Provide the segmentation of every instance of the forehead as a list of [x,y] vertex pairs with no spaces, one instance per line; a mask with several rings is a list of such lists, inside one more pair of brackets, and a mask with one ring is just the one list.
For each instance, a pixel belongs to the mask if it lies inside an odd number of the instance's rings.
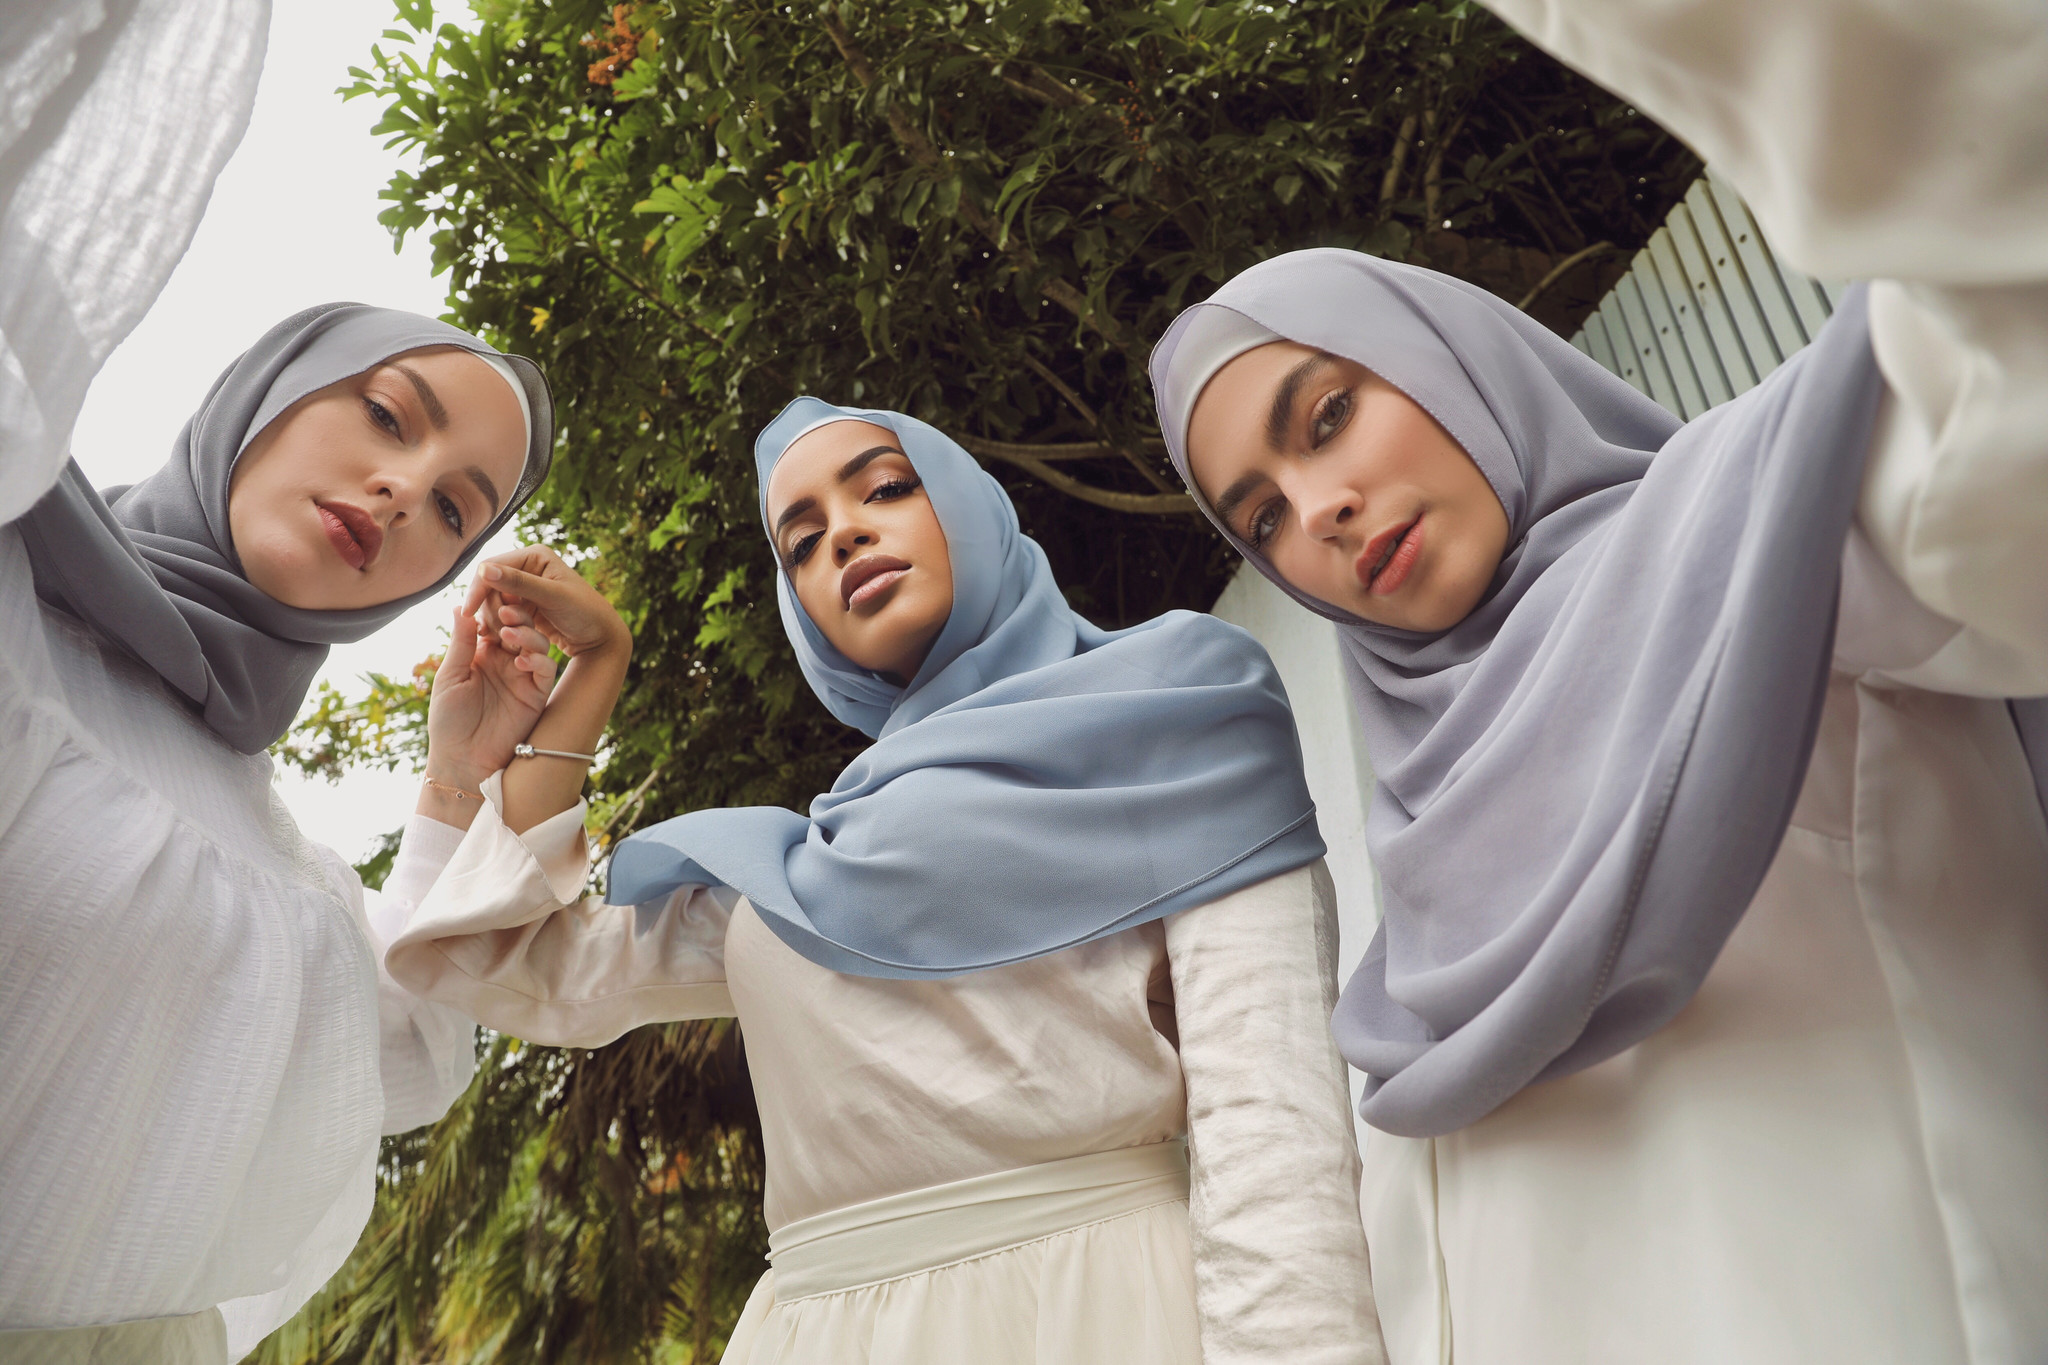
[[853,419],[832,422],[807,433],[791,444],[771,471],[767,501],[772,511],[801,496],[815,496],[836,482],[834,474],[846,461],[880,444],[901,449],[897,436],[887,428],[871,422]]
[[412,374],[422,378],[447,418],[446,432],[465,457],[511,466],[508,478],[515,479],[525,464],[527,451],[525,423],[519,400],[503,375],[476,355],[460,347],[439,346],[400,353],[382,361],[369,373],[397,371],[397,382],[424,406],[428,403],[413,383]]

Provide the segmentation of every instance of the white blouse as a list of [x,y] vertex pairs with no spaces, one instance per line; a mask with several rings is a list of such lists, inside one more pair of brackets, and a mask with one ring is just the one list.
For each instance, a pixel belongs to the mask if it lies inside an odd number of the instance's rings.
[[1207,1362],[1379,1362],[1364,1238],[1353,1199],[1357,1167],[1344,1072],[1325,1025],[1335,997],[1335,896],[1320,862],[1169,918],[1038,959],[946,980],[883,980],[836,975],[784,946],[743,898],[690,886],[637,911],[579,898],[583,877],[579,808],[515,838],[487,809],[386,959],[396,978],[501,1030],[544,1043],[595,1046],[644,1021],[737,1015],[764,1124],[769,1227],[885,1196],[1080,1155],[1190,1136],[1199,1317]]
[[73,1327],[221,1310],[236,1358],[296,1311],[349,1254],[370,1212],[379,1136],[436,1120],[467,1083],[473,1067],[473,1024],[455,1012],[408,995],[380,971],[374,920],[394,929],[458,843],[458,830],[415,818],[385,898],[367,892],[341,857],[304,839],[274,793],[270,758],[240,754],[219,741],[153,673],[73,620],[38,603],[19,532],[0,526],[0,1031],[0,1330]]
[[1775,244],[1808,270],[1873,271],[1943,282],[1873,286],[1872,339],[1888,388],[1847,553],[1833,673],[1806,783],[1767,879],[1697,995],[1669,1026],[1607,1063],[1527,1090],[1478,1124],[1434,1141],[1370,1136],[1362,1195],[1388,1352],[1396,1365],[2036,1365],[2048,1355],[2048,828],[2005,697],[2048,694],[2048,296],[2048,196],[2048,29],[2038,7],[1981,0],[1915,8],[1868,0],[1727,0],[1647,6],[1616,0],[1489,0],[1506,18],[1703,149],[1753,205]]

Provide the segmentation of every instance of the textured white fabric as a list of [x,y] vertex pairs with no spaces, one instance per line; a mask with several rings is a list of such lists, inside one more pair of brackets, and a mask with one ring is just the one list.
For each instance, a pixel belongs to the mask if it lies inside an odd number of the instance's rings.
[[[1341,1065],[1326,1032],[1335,920],[1326,872],[1306,867],[1178,916],[1046,957],[948,980],[902,981],[841,976],[810,963],[781,942],[745,901],[690,887],[639,911],[573,899],[581,884],[580,810],[518,837],[503,828],[492,801],[386,958],[397,980],[507,1033],[541,1042],[595,1046],[644,1021],[736,1014],[742,1025],[763,1122],[768,1174],[765,1212],[771,1229],[867,1201],[1027,1166],[1189,1136],[1195,1169],[1193,1230],[1206,1361],[1377,1362],[1364,1244],[1350,1184],[1356,1161]],[[1003,1318],[951,1339],[950,1356],[890,1355],[891,1335],[924,1311],[882,1314],[876,1299],[816,1318],[800,1339],[826,1355],[767,1355],[761,1359],[865,1359],[852,1333],[872,1330],[873,1359],[1034,1359],[1002,1354]],[[983,1292],[964,1280],[927,1300],[930,1333],[950,1332]],[[1080,1288],[1047,1278],[1044,1314],[1081,1312]],[[1046,1273],[1035,1251],[987,1274],[1015,1287]],[[1115,1253],[1142,1265],[1165,1234],[1150,1223],[1140,1242]],[[1091,1263],[1087,1234],[1055,1258],[1067,1271]],[[1166,1301],[1175,1290],[1155,1284],[1138,1299]]]
[[[2048,411],[2048,290],[1874,286],[1873,343],[1890,388],[1845,565],[1835,672],[1799,808],[1765,883],[1698,995],[1670,1026],[1602,1066],[1530,1089],[1477,1125],[1431,1142],[1371,1135],[1361,1193],[1391,1360],[1486,1365],[2032,1365],[2048,1357],[2048,831],[2003,696],[2048,690]],[[2048,83],[2038,5],[1898,6],[1872,0],[1722,0],[1643,6],[1596,0],[1499,0],[1493,8],[1687,137],[1745,192],[1778,247],[1808,269],[1956,280],[2048,275]]]
[[46,492],[68,455],[71,430],[88,387],[104,360],[152,304],[197,228],[217,174],[241,138],[254,99],[268,32],[269,0],[0,0],[0,523],[10,522]]
[[1124,1147],[932,1186],[837,1209],[782,1225],[770,1236],[769,1253],[779,1304],[904,1278],[1161,1205],[1177,1204],[1184,1219],[1191,1190],[1186,1144],[1175,1140],[1146,1146]]
[[201,1313],[96,1327],[40,1331],[0,1331],[0,1361],[8,1365],[228,1365],[224,1324],[217,1309]]
[[1894,278],[1953,284],[2000,283],[2048,278],[2048,21],[2038,0],[1486,0],[1487,6],[1551,54],[1632,102],[1687,142],[1740,191],[1776,250],[1797,268],[1825,279]]
[[[338,856],[303,839],[272,789],[270,759],[227,749],[144,667],[36,600],[19,534],[0,527],[0,885],[0,1280],[0,1328],[61,1328],[220,1310],[237,1357],[296,1309],[348,1255],[370,1211],[378,1135],[436,1118],[466,1083],[473,1064],[473,1027],[456,1013],[407,996],[379,972],[361,884]],[[418,821],[392,876],[395,887],[431,883],[434,839],[448,852],[454,831]],[[403,906],[376,906],[380,921],[402,923]]]
[[[1201,1365],[1205,1360],[1193,1303],[1194,1274],[1185,1202],[1158,1205],[942,1267],[850,1290],[778,1303],[772,1271],[756,1285],[730,1340],[721,1365],[1103,1365]],[[1266,1358],[1287,1359],[1283,1349]]]

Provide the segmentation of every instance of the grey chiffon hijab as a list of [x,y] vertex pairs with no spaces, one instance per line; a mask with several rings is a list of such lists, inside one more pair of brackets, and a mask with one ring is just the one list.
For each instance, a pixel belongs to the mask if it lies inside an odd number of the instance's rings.
[[[277,324],[226,369],[180,434],[167,464],[140,483],[96,492],[74,460],[48,494],[20,520],[39,595],[79,617],[141,660],[193,705],[211,729],[238,751],[259,753],[287,731],[330,645],[362,639],[454,580],[490,536],[510,518],[546,475],[552,446],[552,404],[540,369],[522,357],[502,355],[468,333],[420,315],[342,302],[311,308]],[[247,445],[269,422],[302,398],[409,350],[454,346],[485,358],[516,384],[526,412],[528,442],[521,479],[491,524],[480,531],[441,580],[405,598],[355,611],[317,611],[290,607],[259,591],[244,577],[229,531],[228,492],[234,466]]]
[[1342,1052],[1370,1077],[1362,1117],[1398,1135],[1441,1135],[1479,1119],[1531,1082],[1593,1065],[1649,1035],[1689,1001],[1759,886],[1785,830],[1813,746],[1830,662],[1839,568],[1880,388],[1861,288],[1852,290],[1819,338],[1746,395],[1686,425],[1540,325],[1489,293],[1436,273],[1335,249],[1284,255],[1247,271],[1176,321],[1151,360],[1167,443],[1185,480],[1187,423],[1202,382],[1231,355],[1278,335],[1363,364],[1428,410],[1474,459],[1508,512],[1511,545],[1482,604],[1451,630],[1429,635],[1372,625],[1294,590],[1233,535],[1236,548],[1299,602],[1336,621],[1378,783],[1366,830],[1381,882],[1383,920],[1333,1019]]

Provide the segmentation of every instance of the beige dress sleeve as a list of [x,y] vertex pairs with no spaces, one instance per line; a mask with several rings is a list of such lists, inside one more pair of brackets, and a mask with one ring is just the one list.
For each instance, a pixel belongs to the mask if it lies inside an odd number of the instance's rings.
[[725,978],[724,943],[734,899],[699,886],[682,887],[659,905],[620,908],[581,894],[590,868],[582,803],[516,836],[501,821],[501,774],[485,782],[486,806],[385,957],[386,969],[397,982],[421,996],[455,1007],[500,1032],[547,1045],[597,1047],[646,1022],[730,1016],[735,1011]]
[[1166,919],[1164,923],[1187,1096],[1192,1182],[1190,1209],[1204,1365],[1379,1365],[1386,1360],[1373,1300],[1367,1249],[1357,1201],[1360,1168],[1350,1111],[1347,1073],[1327,1026],[1337,996],[1335,893],[1322,861]]

